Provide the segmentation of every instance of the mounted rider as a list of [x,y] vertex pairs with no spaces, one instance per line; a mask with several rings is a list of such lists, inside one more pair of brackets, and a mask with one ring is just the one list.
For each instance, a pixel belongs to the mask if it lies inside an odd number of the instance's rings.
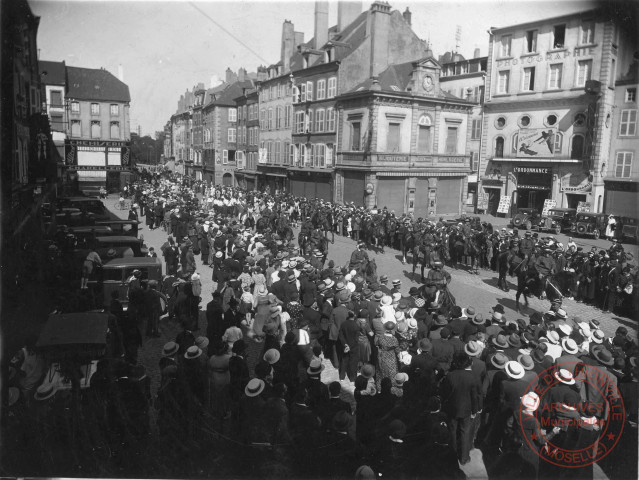
[[442,290],[447,289],[447,285],[451,282],[451,275],[443,269],[443,262],[437,260],[432,263],[432,268],[427,275],[424,288],[424,292],[428,297],[437,299],[438,297],[437,293]]
[[352,252],[349,265],[349,270],[354,270],[358,272],[361,272],[369,261],[368,253],[363,249],[367,245],[363,242],[359,242],[356,249]]

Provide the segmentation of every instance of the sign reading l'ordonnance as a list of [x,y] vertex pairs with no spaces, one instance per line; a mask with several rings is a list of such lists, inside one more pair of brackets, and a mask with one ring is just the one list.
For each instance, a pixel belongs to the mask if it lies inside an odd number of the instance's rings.
[[542,129],[519,129],[517,148],[517,157],[530,158],[554,156],[554,148],[556,129],[552,128],[544,128]]

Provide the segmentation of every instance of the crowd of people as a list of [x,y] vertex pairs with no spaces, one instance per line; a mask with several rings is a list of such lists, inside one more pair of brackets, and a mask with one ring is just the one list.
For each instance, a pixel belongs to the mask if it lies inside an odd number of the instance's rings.
[[[553,449],[578,450],[589,447],[622,399],[626,426],[637,428],[638,348],[625,327],[606,337],[598,321],[571,315],[562,305],[562,295],[556,295],[548,310],[510,319],[499,303],[486,313],[451,296],[446,287],[451,278],[444,268],[451,260],[438,248],[424,248],[428,241],[478,226],[472,220],[456,225],[398,218],[399,226],[423,241],[412,251],[429,271],[422,286],[404,290],[402,282],[377,273],[366,256],[367,237],[360,236],[356,219],[361,213],[371,217],[393,215],[383,210],[365,213],[352,206],[343,231],[336,227],[332,204],[198,184],[201,200],[190,181],[165,174],[143,184],[131,185],[128,193],[134,200],[130,216],[144,216],[149,229],[164,228],[168,239],[158,250],[166,265],[166,278],[157,288],[169,297],[168,321],[179,325],[179,333],[162,347],[157,365],[141,365],[136,352],[143,344],[143,330],[151,337],[157,334],[158,309],[141,300],[150,283],[133,274],[126,294],[135,307],[126,314],[117,295],[112,300],[108,355],[97,364],[82,413],[98,429],[109,432],[111,442],[137,451],[155,431],[165,457],[192,464],[203,452],[197,441],[211,441],[226,457],[215,465],[227,475],[289,474],[295,477],[336,478],[402,477],[465,478],[461,467],[470,462],[472,449],[480,447],[490,478],[548,478],[563,475],[565,471],[539,458]],[[494,231],[487,236],[498,242],[494,265],[500,275],[532,265],[573,273],[558,260],[538,260],[565,255],[602,258],[608,270],[612,256],[619,262],[618,247],[584,256],[580,250],[526,234],[518,243],[516,233]],[[340,266],[330,259],[326,237],[330,232],[349,234],[359,241],[348,265]],[[14,359],[16,383],[9,395],[18,397],[38,357],[32,341]],[[48,412],[72,400],[34,387],[35,397],[27,407]],[[300,223],[306,244],[302,249],[287,232],[287,227]],[[159,389],[151,391],[148,371],[160,369]],[[596,370],[606,381],[594,389],[585,381]],[[57,424],[45,430],[50,439],[65,434]],[[214,291],[203,291],[202,278],[207,275],[214,281]],[[335,368],[339,381],[325,381],[327,367]],[[599,295],[585,295],[578,287],[573,296],[593,302]],[[541,378],[552,378],[542,389]]]

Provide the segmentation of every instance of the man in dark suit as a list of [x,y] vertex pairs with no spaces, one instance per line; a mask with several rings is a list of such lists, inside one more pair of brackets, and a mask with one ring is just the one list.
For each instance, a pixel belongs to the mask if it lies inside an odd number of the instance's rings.
[[474,375],[471,368],[472,364],[470,357],[464,352],[456,353],[453,363],[459,367],[449,372],[442,384],[442,404],[450,419],[449,426],[451,432],[453,448],[457,451],[458,457],[462,465],[470,461],[471,436],[472,432],[472,421],[482,409],[481,385],[478,378]]
[[440,338],[436,338],[431,341],[433,346],[432,355],[438,361],[440,366],[444,371],[448,371],[450,369],[455,351],[454,346],[447,340],[450,336],[450,331],[448,327],[443,327],[440,331]]
[[224,314],[221,303],[221,296],[219,292],[213,292],[213,297],[212,301],[208,303],[206,308],[207,330],[207,338],[212,342],[217,339],[221,339],[225,331]]
[[273,283],[270,288],[270,292],[274,294],[280,301],[284,302],[286,294],[286,287],[287,283],[286,278],[286,273],[284,270],[280,270],[278,276],[279,276],[279,280]]
[[432,355],[432,344],[428,339],[424,338],[419,341],[418,346],[417,355],[412,356],[409,368],[409,378],[414,381],[416,397],[424,399],[433,394],[435,386],[437,374],[441,369],[437,361]]

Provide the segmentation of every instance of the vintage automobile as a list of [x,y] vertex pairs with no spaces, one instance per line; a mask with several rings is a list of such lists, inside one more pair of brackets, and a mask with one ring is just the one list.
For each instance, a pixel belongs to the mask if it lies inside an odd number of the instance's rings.
[[82,197],[64,197],[58,198],[57,203],[58,208],[76,208],[92,215],[95,220],[110,220],[116,218],[115,214],[110,213],[103,203],[98,198],[92,197]]
[[608,214],[599,213],[581,212],[576,215],[575,221],[571,227],[571,233],[575,235],[584,236],[588,236],[592,235],[596,239],[597,239],[604,235],[607,226],[608,218]]
[[[141,280],[154,280],[161,284],[162,282],[162,261],[156,257],[130,258],[118,258],[105,262],[100,272],[95,273],[94,278],[90,278],[88,283],[90,288],[92,288],[96,296],[96,305],[103,305],[106,309],[109,305],[111,300],[111,292],[115,290],[119,291],[119,298],[126,312],[128,305],[128,288],[127,279],[131,277],[135,269],[140,270],[141,274]],[[162,313],[166,312],[168,304],[166,297],[160,293],[162,305]]]
[[568,208],[552,208],[548,210],[548,214],[542,217],[541,221],[536,225],[531,228],[541,231],[550,231],[559,234],[563,231],[570,231],[571,228],[577,213],[576,209]]
[[90,225],[86,226],[73,226],[65,229],[66,233],[75,235],[77,248],[87,249],[95,241],[97,237],[112,236],[114,232],[107,226]]
[[535,208],[520,208],[516,214],[512,218],[511,222],[513,226],[519,228],[529,230],[536,226],[540,223],[542,218],[540,212]]
[[[93,239],[93,245],[103,262],[117,258],[144,257],[148,254],[148,250],[142,240],[131,236],[98,236]],[[74,252],[74,256],[80,261],[84,259],[88,254],[90,245],[83,246],[78,245]]]
[[96,225],[104,226],[109,227],[113,235],[120,236],[125,236],[138,237],[139,226],[140,222],[136,220],[99,220],[101,221],[96,221]]
[[630,240],[637,243],[639,236],[639,221],[637,218],[629,217],[617,217],[619,223],[621,223],[621,241],[626,241]]

